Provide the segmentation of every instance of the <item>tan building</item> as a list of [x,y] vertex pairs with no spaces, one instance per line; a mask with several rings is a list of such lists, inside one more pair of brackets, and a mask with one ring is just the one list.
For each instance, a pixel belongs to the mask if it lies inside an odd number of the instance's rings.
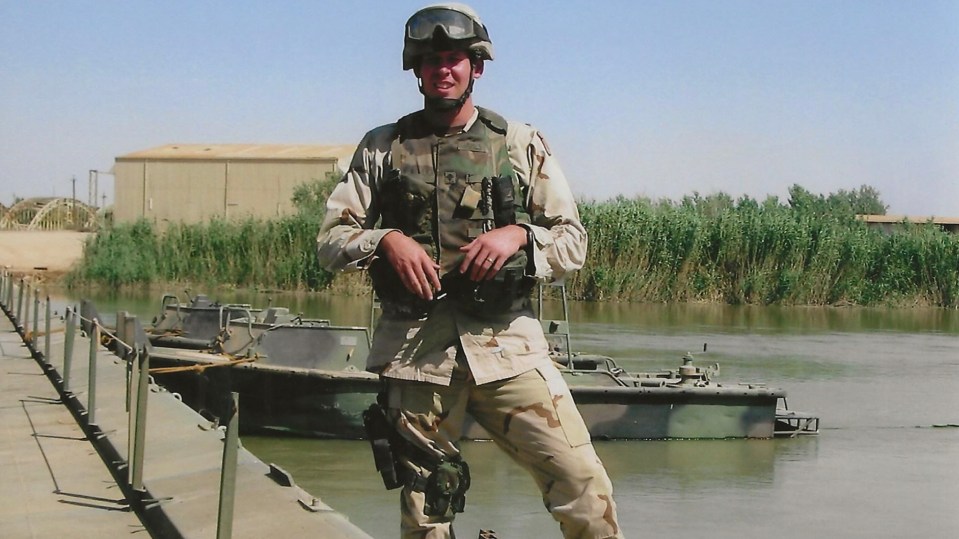
[[959,218],[951,217],[917,216],[897,215],[856,215],[857,219],[866,222],[868,226],[881,229],[885,232],[891,232],[905,223],[920,224],[932,224],[937,226],[946,232],[959,233]]
[[290,214],[295,210],[291,201],[295,186],[315,180],[341,175],[349,163],[356,145],[200,144],[170,144],[117,157],[114,168],[115,184],[114,220],[118,223],[128,223],[144,218],[161,225],[168,222],[196,223],[209,221],[213,218],[240,219],[251,217],[266,219]]

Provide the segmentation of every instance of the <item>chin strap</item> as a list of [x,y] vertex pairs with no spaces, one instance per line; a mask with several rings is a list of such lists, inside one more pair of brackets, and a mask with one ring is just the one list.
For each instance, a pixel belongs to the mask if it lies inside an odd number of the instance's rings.
[[[449,111],[461,107],[469,97],[472,92],[475,79],[471,77],[468,85],[463,94],[457,99],[429,97],[425,93],[423,88],[422,79],[418,79],[418,86],[420,93],[424,95],[425,104],[425,108],[432,110],[443,111]],[[475,66],[475,62],[479,61],[471,55],[470,60],[471,66]]]
[[425,107],[432,110],[445,111],[452,110],[462,106],[472,93],[473,85],[475,79],[471,78],[467,88],[461,96],[457,99],[447,98],[440,98],[427,96],[423,88],[421,78],[419,81],[419,91],[424,95]]

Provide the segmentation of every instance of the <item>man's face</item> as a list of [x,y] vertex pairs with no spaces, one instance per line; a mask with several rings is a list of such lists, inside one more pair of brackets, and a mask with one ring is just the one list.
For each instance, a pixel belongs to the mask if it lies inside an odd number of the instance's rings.
[[464,51],[439,51],[423,55],[418,74],[422,81],[423,91],[428,97],[450,99],[457,99],[465,93],[471,79],[481,77],[483,66],[481,61],[473,65],[468,54]]

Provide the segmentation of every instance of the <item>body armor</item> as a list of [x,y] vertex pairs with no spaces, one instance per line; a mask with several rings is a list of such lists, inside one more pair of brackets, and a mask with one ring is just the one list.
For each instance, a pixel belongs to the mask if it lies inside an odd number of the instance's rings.
[[[494,279],[480,283],[470,281],[456,270],[464,257],[459,249],[483,233],[498,226],[529,223],[530,219],[523,205],[525,194],[514,177],[506,145],[506,120],[494,113],[479,107],[479,117],[467,131],[450,136],[436,135],[418,111],[397,121],[397,136],[391,146],[392,166],[385,174],[377,189],[381,228],[394,228],[417,241],[439,265],[444,291],[460,302],[463,308],[480,313],[497,314],[518,308],[517,302],[527,296],[533,285],[526,268],[531,258],[522,250],[510,258]],[[370,274],[377,294],[383,301],[400,304],[419,314],[429,311],[427,303],[406,290],[387,261],[379,259],[370,266]]]

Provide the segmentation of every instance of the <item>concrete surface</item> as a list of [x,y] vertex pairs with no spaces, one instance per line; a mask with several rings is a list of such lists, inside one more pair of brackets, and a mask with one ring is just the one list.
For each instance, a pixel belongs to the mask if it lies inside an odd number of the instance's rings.
[[43,538],[147,536],[144,527],[113,479],[110,472],[71,414],[61,401],[58,393],[27,349],[7,317],[0,314],[0,478],[0,538]]

